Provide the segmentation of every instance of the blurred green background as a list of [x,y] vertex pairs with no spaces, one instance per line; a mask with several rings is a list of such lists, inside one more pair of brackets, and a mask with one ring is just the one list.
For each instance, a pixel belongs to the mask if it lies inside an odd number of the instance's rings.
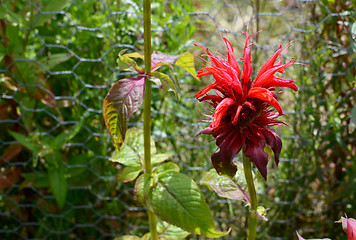
[[[138,205],[133,195],[133,185],[118,183],[115,178],[121,166],[108,161],[114,150],[102,116],[103,101],[112,84],[122,78],[133,75],[118,68],[116,61],[119,52],[125,48],[130,52],[143,51],[143,18],[141,1],[133,0],[4,0],[0,1],[0,172],[0,239],[110,239],[125,234],[143,235],[148,229],[146,210]],[[200,49],[193,46],[194,41],[226,54],[217,27],[227,33],[238,58],[242,56],[244,41],[243,32],[248,24],[252,32],[263,31],[255,36],[252,57],[253,68],[257,71],[281,44],[286,45],[289,39],[298,39],[283,58],[287,60],[293,57],[310,67],[295,65],[287,70],[286,77],[294,79],[301,90],[296,93],[286,89],[279,97],[286,116],[279,117],[289,125],[277,129],[284,141],[279,168],[271,164],[267,183],[260,176],[257,188],[259,205],[269,208],[268,222],[259,222],[257,239],[296,239],[296,229],[306,238],[327,237],[334,239],[347,239],[339,224],[333,223],[345,214],[356,219],[356,109],[355,104],[356,42],[356,0],[290,0],[282,1],[250,0],[178,1],[158,0],[152,2],[152,42],[154,50],[170,54],[180,54],[186,51],[201,55]],[[201,121],[210,109],[207,104],[198,104],[193,95],[211,81],[208,77],[198,81],[177,68],[176,73],[180,83],[179,100],[172,94],[164,95],[157,89],[153,90],[152,132],[159,152],[174,151],[173,161],[180,165],[184,172],[199,182],[203,173],[211,168],[210,156],[217,148],[208,136],[193,137],[208,124]],[[221,199],[202,187],[220,230],[231,229],[231,233],[222,239],[246,239],[246,210],[242,203]],[[130,120],[130,126],[142,127],[141,109]],[[63,208],[59,208],[56,198],[62,199]],[[188,239],[205,239],[192,234]],[[57,163],[56,171],[51,167]]]

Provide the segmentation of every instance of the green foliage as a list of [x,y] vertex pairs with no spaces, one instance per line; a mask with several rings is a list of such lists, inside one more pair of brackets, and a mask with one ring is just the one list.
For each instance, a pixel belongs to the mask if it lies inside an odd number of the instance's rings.
[[147,203],[149,208],[157,215],[164,220],[189,232],[198,234],[213,238],[217,238],[225,235],[228,233],[219,232],[215,230],[214,222],[213,218],[201,192],[192,179],[185,175],[174,171],[166,171],[161,173],[160,173],[156,183],[152,185],[147,197]]

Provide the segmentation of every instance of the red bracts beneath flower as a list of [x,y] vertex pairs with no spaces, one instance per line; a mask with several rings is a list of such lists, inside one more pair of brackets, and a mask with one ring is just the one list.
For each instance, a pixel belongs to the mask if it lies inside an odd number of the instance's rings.
[[[225,174],[230,176],[234,176],[236,172],[236,167],[232,162],[236,154],[244,147],[244,154],[249,157],[250,161],[255,163],[262,176],[267,179],[267,171],[268,155],[264,150],[266,144],[270,146],[274,152],[276,165],[278,163],[282,145],[281,139],[270,126],[284,124],[284,123],[275,119],[283,113],[282,109],[277,100],[274,87],[287,87],[297,91],[298,89],[292,79],[285,79],[275,76],[277,72],[283,74],[286,68],[294,64],[294,59],[284,64],[279,59],[286,50],[291,46],[291,42],[283,47],[281,46],[274,54],[262,67],[254,80],[251,79],[252,70],[251,63],[251,49],[250,36],[246,31],[246,40],[242,62],[243,68],[241,72],[234,54],[233,49],[228,39],[224,38],[228,54],[227,58],[223,59],[216,57],[210,53],[208,49],[197,44],[195,45],[201,47],[212,62],[213,63],[199,70],[197,76],[213,75],[215,82],[209,85],[194,95],[200,101],[205,101],[212,105],[215,110],[211,117],[211,122],[210,126],[202,130],[199,134],[210,134],[215,138],[216,143],[220,150],[212,155],[212,164],[219,174]],[[215,90],[215,94],[210,94],[209,90]],[[274,107],[277,111],[273,110]]]

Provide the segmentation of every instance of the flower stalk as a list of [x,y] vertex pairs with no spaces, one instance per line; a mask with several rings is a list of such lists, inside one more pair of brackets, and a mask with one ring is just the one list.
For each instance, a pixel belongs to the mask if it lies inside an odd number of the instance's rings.
[[[144,107],[144,162],[145,173],[152,175],[151,152],[151,104],[152,86],[152,82],[148,78],[151,71],[151,9],[150,0],[144,0],[143,3],[144,25],[144,48],[145,70],[146,77],[145,82]],[[150,235],[152,240],[158,240],[157,225],[157,220],[155,215],[152,211],[148,210],[149,223]]]
[[250,213],[248,231],[248,240],[254,240],[256,236],[257,216],[256,217],[257,205],[257,201],[256,192],[253,180],[252,173],[251,163],[248,157],[245,156],[245,154],[241,154],[243,155],[243,165],[244,173],[247,185],[250,201]]

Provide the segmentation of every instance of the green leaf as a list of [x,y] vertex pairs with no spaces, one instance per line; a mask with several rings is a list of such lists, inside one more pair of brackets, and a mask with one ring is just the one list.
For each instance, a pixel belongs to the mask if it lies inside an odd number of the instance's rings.
[[52,190],[58,204],[59,208],[63,207],[65,202],[67,191],[67,184],[65,175],[65,171],[66,169],[64,164],[62,160],[61,153],[57,150],[51,154],[47,154],[45,157],[48,163],[48,172],[50,184]]
[[129,235],[126,235],[122,236],[114,238],[114,240],[141,240],[141,238],[137,236]]
[[154,185],[147,198],[147,205],[153,212],[167,222],[177,226],[186,231],[212,238],[217,238],[225,235],[228,233],[220,232],[215,230],[213,218],[208,206],[205,201],[203,195],[193,180],[183,174],[173,171],[168,171],[161,174],[159,178],[158,183]]
[[125,56],[132,58],[139,58],[143,60],[144,60],[144,56],[137,52],[132,52],[134,53],[125,54]]
[[[151,160],[152,164],[157,164],[162,162],[170,158],[171,156],[170,154],[164,153],[158,153],[160,154],[156,154],[151,156]],[[152,147],[152,144],[151,145]],[[152,152],[151,153],[152,155]]]
[[109,131],[114,145],[117,151],[120,152],[121,147],[124,141],[126,132],[128,126],[128,122],[133,113],[137,111],[143,102],[144,94],[144,76],[138,76],[138,77],[126,79],[122,79],[113,85],[106,97],[103,104],[103,113],[106,125]]
[[136,62],[130,56],[134,55],[135,58],[137,54],[127,54],[123,55],[123,53],[128,49],[124,49],[119,53],[119,57],[117,61],[117,63],[121,69],[128,71],[133,71],[142,74],[144,73],[144,69],[138,66]]
[[218,174],[215,169],[211,169],[209,172],[205,173],[203,177],[200,182],[200,184],[208,186],[211,189],[215,192],[221,197],[236,200],[240,200],[246,203],[249,203],[249,200],[248,193],[245,193],[238,184],[237,184],[228,177],[224,176]]
[[142,166],[127,166],[129,167],[124,167],[118,174],[117,180],[120,182],[127,182],[135,180],[140,173],[140,172],[144,170],[140,167]]
[[352,133],[356,128],[356,104],[354,104],[354,105],[351,112],[351,117],[349,125],[349,132]]
[[351,46],[353,51],[356,52],[356,20],[354,23],[353,21],[353,25],[352,23],[350,27],[351,36],[350,43],[351,41]]
[[1,18],[5,19],[13,24],[20,25],[24,27],[27,27],[27,22],[23,16],[19,14],[14,13],[9,7],[7,8],[3,6],[0,6],[0,18]]
[[[125,164],[127,166],[142,166],[144,155],[144,141],[143,130],[136,128],[131,128],[127,130],[126,135],[125,141],[122,146],[120,152],[115,151],[110,161],[117,162],[121,164]],[[153,163],[159,162],[163,157],[159,158],[155,158],[153,157],[160,154],[153,155],[157,152],[156,151],[155,144],[151,136],[151,151]],[[166,157],[163,161],[168,158]]]
[[154,77],[149,79],[155,82],[158,87],[165,91],[173,91],[177,96],[177,90],[172,79],[167,75],[163,73],[155,71],[154,71],[149,74]]
[[167,162],[169,163],[165,163],[160,165],[156,168],[155,173],[159,174],[165,172],[170,171],[174,171],[179,172],[180,170],[179,166],[176,164],[172,162]]
[[[47,1],[47,5],[43,6],[41,10],[42,12],[58,12],[62,10],[71,0],[61,0],[59,1]],[[35,26],[40,26],[51,18],[55,16],[55,14],[54,13],[52,14],[42,14],[41,16],[35,24]]]
[[159,239],[162,240],[178,240],[185,239],[190,233],[186,231],[185,231],[178,227],[170,224],[164,221],[158,220],[157,223],[157,230],[159,234]]
[[34,138],[30,136],[26,136],[22,134],[16,132],[10,131],[9,130],[10,135],[12,135],[19,143],[23,145],[27,148],[31,150],[35,154],[39,153],[41,151],[42,147],[39,143],[36,142]]
[[38,61],[46,67],[46,68],[50,70],[51,69],[57,65],[68,60],[68,59],[72,57],[72,54],[66,53],[58,53],[56,54],[52,54],[43,58],[42,58]]
[[87,115],[87,113],[85,113],[81,118],[71,129],[63,131],[56,137],[54,139],[51,143],[52,143],[51,146],[53,149],[59,149],[63,147],[63,145],[69,141],[74,137],[75,137],[82,127],[83,125],[84,120]]
[[139,203],[144,204],[146,200],[150,190],[155,184],[157,182],[156,175],[154,176],[145,173],[140,176],[139,177],[136,181],[134,189],[135,189],[135,194],[137,198]]
[[195,79],[199,80],[200,79],[196,76],[197,74],[195,68],[195,64],[193,55],[187,52],[186,52],[178,58],[175,64],[176,65],[180,67],[184,70],[192,75]]

